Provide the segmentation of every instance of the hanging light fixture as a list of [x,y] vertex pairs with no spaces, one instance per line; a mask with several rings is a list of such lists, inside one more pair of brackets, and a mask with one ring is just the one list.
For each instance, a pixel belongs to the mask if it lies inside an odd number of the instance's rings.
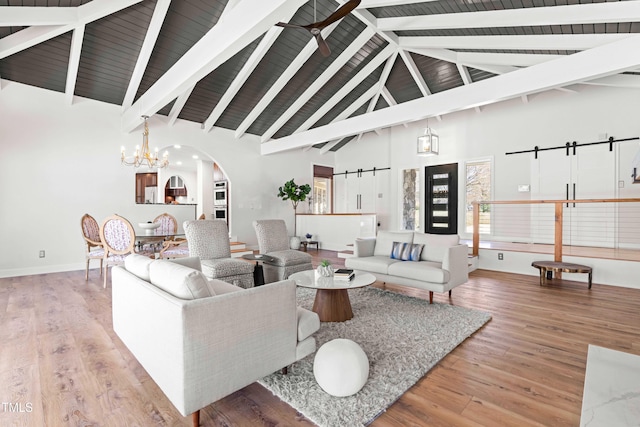
[[135,152],[133,156],[127,157],[125,154],[125,147],[121,147],[121,163],[125,165],[137,167],[144,165],[150,168],[164,168],[169,164],[167,151],[165,151],[161,161],[158,156],[158,148],[156,148],[154,153],[152,154],[149,148],[148,138],[149,132],[147,120],[149,116],[141,116],[144,120],[144,128],[142,149],[140,146],[136,146]]
[[428,126],[428,119],[427,122],[427,127],[425,130],[423,135],[418,137],[417,154],[423,156],[437,155],[439,151],[439,137],[435,131]]

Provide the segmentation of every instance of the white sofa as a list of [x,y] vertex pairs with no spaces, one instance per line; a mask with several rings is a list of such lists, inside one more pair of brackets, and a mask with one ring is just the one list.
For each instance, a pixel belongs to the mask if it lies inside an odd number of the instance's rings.
[[[380,281],[428,290],[430,303],[433,301],[433,292],[449,292],[450,297],[453,288],[464,283],[468,280],[468,246],[459,243],[459,235],[441,235],[413,232],[401,232],[379,231],[376,237],[370,238],[360,238],[355,241],[354,256],[345,259],[345,266],[354,269],[371,273]],[[392,249],[394,242],[423,245],[419,258],[415,261],[395,259],[391,258]]]
[[200,263],[197,257],[169,260],[154,260],[135,254],[127,257],[123,266],[113,267],[112,280],[112,310],[114,330],[120,338],[180,413],[185,416],[192,414],[193,424],[198,426],[200,409],[280,369],[286,373],[287,366],[316,351],[314,333],[320,328],[319,315],[296,306],[296,284],[292,281],[286,280],[255,288],[245,289],[214,279],[207,279],[200,270]]

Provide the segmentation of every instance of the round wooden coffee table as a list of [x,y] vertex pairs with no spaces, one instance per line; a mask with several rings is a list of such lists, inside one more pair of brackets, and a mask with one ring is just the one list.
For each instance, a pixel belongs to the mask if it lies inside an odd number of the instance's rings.
[[332,277],[324,277],[316,275],[315,270],[308,270],[289,275],[289,279],[294,280],[298,286],[309,288],[316,289],[316,294],[312,310],[319,315],[320,321],[327,322],[342,322],[353,318],[353,313],[348,294],[348,289],[359,288],[370,285],[376,281],[375,276],[369,273],[355,272],[354,278],[350,281],[335,279]]
[[579,264],[561,262],[547,261],[532,261],[532,266],[539,269],[540,277],[540,285],[546,284],[547,274],[551,274],[551,272],[584,273],[588,273],[588,288],[591,289],[592,283],[592,268],[588,266]]

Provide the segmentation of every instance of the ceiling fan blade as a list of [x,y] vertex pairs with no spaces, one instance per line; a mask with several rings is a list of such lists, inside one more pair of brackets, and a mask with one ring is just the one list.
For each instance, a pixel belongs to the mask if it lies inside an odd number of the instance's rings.
[[361,2],[361,0],[349,0],[332,14],[324,20],[307,26],[308,27],[319,28],[323,28],[343,18],[356,8]]
[[326,57],[330,56],[331,52],[331,51],[327,43],[319,32],[315,35],[315,36],[319,49],[320,53],[325,57]]
[[303,29],[309,31],[306,27],[307,26],[304,26],[293,24],[286,23],[282,22],[277,22],[279,23],[275,24],[277,26],[287,28],[294,28]]

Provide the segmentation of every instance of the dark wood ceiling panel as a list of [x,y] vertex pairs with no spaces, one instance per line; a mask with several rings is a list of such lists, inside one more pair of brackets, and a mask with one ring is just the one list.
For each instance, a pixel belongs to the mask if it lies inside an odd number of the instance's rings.
[[329,66],[366,27],[363,23],[349,14],[343,19],[326,40],[331,49],[331,55],[327,57],[322,56],[317,49],[290,81],[286,87],[282,90],[252,125],[248,130],[249,133],[260,135],[264,133],[295,101]]
[[411,53],[409,53],[418,68],[429,89],[433,94],[464,85],[464,83],[455,64],[445,61]]
[[179,1],[172,1],[162,26],[160,34],[157,40],[152,54],[136,95],[136,100],[145,92],[199,40],[217,23],[226,5],[226,0],[212,2],[208,0],[181,0]]
[[156,114],[164,115],[165,116],[169,116],[170,112],[173,107],[173,106],[175,103],[176,99],[174,99],[168,104],[164,107],[159,110]]
[[[371,74],[365,79],[334,107],[317,122],[312,127],[312,128],[324,125],[331,122],[346,109],[350,106],[361,96],[374,85],[379,81],[384,65],[383,63]],[[359,109],[358,112],[364,108],[365,113],[370,100],[367,100]],[[359,114],[351,114],[355,116]]]
[[32,7],[34,6],[41,7],[76,7],[88,3],[93,0],[0,0],[0,6],[28,6]]
[[[432,15],[436,14],[470,12],[511,9],[580,4],[603,3],[603,0],[492,0],[480,0],[476,1],[460,0],[439,0],[420,3],[401,5],[389,7],[369,8],[368,10],[377,18],[423,15]],[[619,1],[617,0],[604,0],[607,1]]]
[[[381,37],[376,35],[369,40],[314,96],[301,107],[298,111],[274,136],[276,138],[292,134],[298,128],[312,115],[327,102],[340,90],[382,50],[389,44]],[[353,102],[374,84],[379,79],[380,73],[378,72],[370,75],[347,95],[343,100],[349,104],[342,103],[342,109],[336,107],[331,111],[335,112],[334,119],[345,107]]]
[[476,69],[471,67],[467,67],[467,70],[469,74],[472,81],[472,82],[476,82],[487,79],[488,78],[494,77],[497,75],[483,70]]
[[[291,63],[295,59],[306,44],[312,41],[312,37],[299,30],[293,29],[287,29],[282,31],[271,47],[261,60],[254,71],[218,120],[216,126],[231,129],[236,129]],[[309,2],[300,8],[292,18],[290,22],[295,23],[310,23],[313,19],[313,3]],[[331,5],[318,5],[318,16],[327,16],[336,8]]]
[[386,83],[387,88],[397,103],[401,103],[421,97],[422,93],[413,79],[400,55],[398,55]]
[[137,4],[89,24],[86,27],[75,90],[76,95],[109,103],[121,105],[125,95],[156,4],[156,0],[150,0]]
[[385,108],[389,107],[389,106],[388,102],[383,98],[385,97],[380,96],[378,99],[374,108],[373,111],[376,111]]
[[339,149],[343,147],[350,142],[355,138],[356,138],[356,135],[348,137],[346,137],[339,141],[336,145],[332,147],[329,151],[334,152],[338,151]]
[[0,76],[4,79],[59,92],[64,92],[65,90],[71,41],[71,31],[0,60]]
[[482,36],[505,35],[541,35],[584,34],[635,33],[640,32],[640,23],[615,24],[586,24],[564,25],[551,25],[537,26],[515,27],[481,28],[449,29],[427,30],[405,30],[396,31],[397,36],[409,36],[413,37],[424,36],[436,37],[441,36]]
[[[196,86],[180,114],[179,118],[196,122],[203,123],[208,117],[237,75],[247,60],[256,48],[262,37],[260,37],[239,52],[199,82]],[[230,126],[229,129],[235,129]]]

